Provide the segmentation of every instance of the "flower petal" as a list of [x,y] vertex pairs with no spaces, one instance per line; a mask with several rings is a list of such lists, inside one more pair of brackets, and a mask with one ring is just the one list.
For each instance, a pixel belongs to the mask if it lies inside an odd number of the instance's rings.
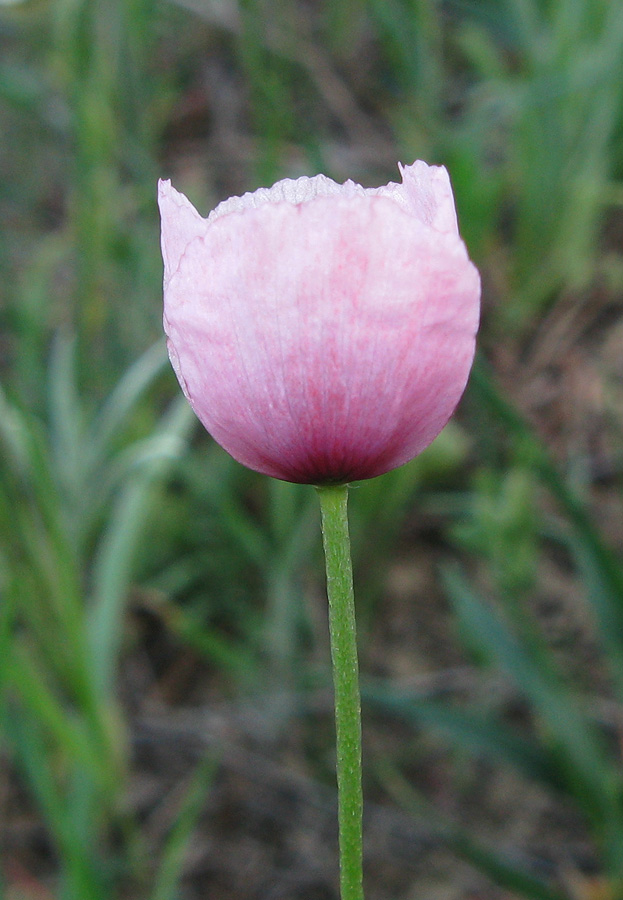
[[165,286],[165,324],[177,373],[200,420],[223,447],[248,467],[285,480],[314,483],[347,481],[375,476],[407,461],[423,449],[445,425],[463,391],[473,356],[478,317],[479,277],[450,221],[447,175],[433,174],[414,201],[416,173],[406,179],[403,196],[342,186],[314,190],[313,199],[297,202],[302,187],[280,187],[284,200],[273,195],[229,207],[200,226],[184,205],[181,228],[165,220],[173,212],[166,194],[163,215],[163,245],[169,273]]
[[160,180],[158,184],[158,199],[162,220],[161,245],[164,264],[164,278],[165,288],[173,274],[178,268],[181,257],[189,243],[193,238],[204,233],[206,225],[205,221],[186,197],[174,189],[169,180]]

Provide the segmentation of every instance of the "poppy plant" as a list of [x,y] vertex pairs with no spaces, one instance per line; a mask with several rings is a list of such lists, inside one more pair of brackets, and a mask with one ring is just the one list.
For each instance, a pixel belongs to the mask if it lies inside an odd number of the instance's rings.
[[349,180],[341,185],[324,176],[282,180],[272,187],[223,201],[204,219],[167,180],[159,183],[164,269],[164,322],[170,358],[184,393],[207,430],[235,459],[254,470],[287,481],[312,484],[319,488],[326,559],[336,707],[342,900],[359,900],[361,896],[361,739],[353,596],[346,510],[346,484],[380,475],[409,461],[429,445],[449,419],[463,392],[473,359],[479,317],[480,279],[459,235],[453,196],[447,170],[418,161],[400,169],[403,182],[367,189]]

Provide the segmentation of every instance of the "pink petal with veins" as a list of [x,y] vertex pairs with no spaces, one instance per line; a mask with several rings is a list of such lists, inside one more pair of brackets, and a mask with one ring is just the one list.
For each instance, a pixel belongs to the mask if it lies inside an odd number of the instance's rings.
[[458,234],[454,202],[446,170],[419,162],[401,169],[404,182],[369,190],[350,182],[340,185],[323,176],[282,181],[271,187],[224,201],[204,220],[184,196],[162,181],[159,192],[165,272],[165,325],[172,363],[188,399],[207,430],[236,459],[252,469],[288,481],[317,484],[346,482],[376,476],[407,462],[427,446],[447,422],[463,392],[473,359],[479,312],[480,280]]

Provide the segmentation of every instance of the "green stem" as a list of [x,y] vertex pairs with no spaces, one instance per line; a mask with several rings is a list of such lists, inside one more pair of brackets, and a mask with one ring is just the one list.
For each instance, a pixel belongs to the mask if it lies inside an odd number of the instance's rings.
[[362,873],[362,811],[363,807],[361,779],[361,718],[353,582],[347,512],[348,486],[317,487],[321,506],[323,541],[325,553],[329,607],[329,622],[335,699],[340,865],[340,900],[363,900]]

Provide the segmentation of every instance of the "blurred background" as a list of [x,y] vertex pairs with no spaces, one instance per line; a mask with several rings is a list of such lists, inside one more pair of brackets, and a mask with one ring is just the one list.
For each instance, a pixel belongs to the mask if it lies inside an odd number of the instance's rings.
[[425,454],[397,472],[352,488],[351,505],[364,707],[367,897],[371,900],[501,900],[620,900],[623,896],[623,481],[623,4],[615,0],[5,0],[0,5],[0,896],[9,900],[335,900],[337,892],[334,750],[327,627],[317,504],[313,490],[257,476],[230,460],[195,423],[166,360],[161,331],[161,264],[154,184],[167,176],[206,214],[221,199],[280,179],[318,172],[375,186],[397,178],[396,160],[444,163],[452,174],[463,235],[484,279],[480,357],[458,415]]

